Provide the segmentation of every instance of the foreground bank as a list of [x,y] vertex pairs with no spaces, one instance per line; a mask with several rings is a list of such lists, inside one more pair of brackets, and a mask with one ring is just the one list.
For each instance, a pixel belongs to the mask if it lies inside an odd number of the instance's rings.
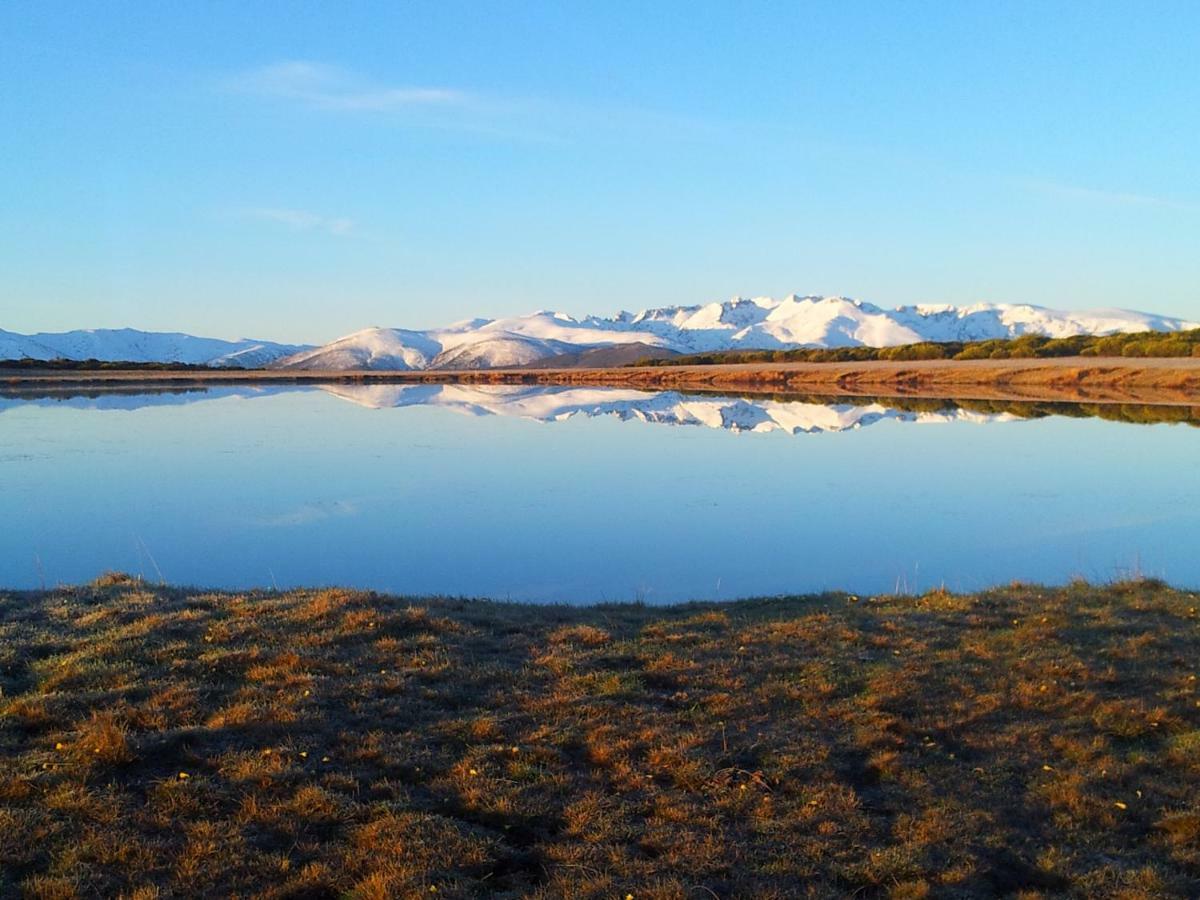
[[535,607],[452,600],[417,600],[335,590],[237,594],[175,590],[110,576],[91,587],[0,594],[0,892],[37,896],[265,893],[270,896],[597,896],[991,895],[1013,891],[1157,897],[1200,893],[1200,597],[1152,582],[1056,589],[1016,586],[977,595],[867,598],[839,595],[676,607]]

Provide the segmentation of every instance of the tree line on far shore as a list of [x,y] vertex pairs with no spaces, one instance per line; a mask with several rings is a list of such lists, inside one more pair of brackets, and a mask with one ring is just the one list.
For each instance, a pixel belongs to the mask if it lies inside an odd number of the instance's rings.
[[1082,335],[1063,338],[1051,338],[1040,335],[1025,335],[1017,338],[976,341],[926,342],[879,348],[862,346],[830,348],[804,348],[785,350],[736,350],[677,356],[664,359],[643,359],[631,364],[649,366],[702,365],[761,362],[830,362],[1013,359],[1068,357],[1200,357],[1200,328],[1187,331],[1123,333],[1102,336]]

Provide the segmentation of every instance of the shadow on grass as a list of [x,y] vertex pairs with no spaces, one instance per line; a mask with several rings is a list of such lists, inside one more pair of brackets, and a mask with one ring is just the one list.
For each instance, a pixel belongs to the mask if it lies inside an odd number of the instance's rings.
[[413,599],[337,590],[234,594],[152,587],[115,574],[86,587],[0,595],[0,892],[54,898],[80,895],[449,896],[991,896],[1003,893],[1194,897],[1200,889],[1200,705],[1196,679],[1200,647],[1196,596],[1152,581],[1050,588],[1018,585],[974,595],[861,598],[842,594],[656,608],[643,606],[549,607],[448,599]]

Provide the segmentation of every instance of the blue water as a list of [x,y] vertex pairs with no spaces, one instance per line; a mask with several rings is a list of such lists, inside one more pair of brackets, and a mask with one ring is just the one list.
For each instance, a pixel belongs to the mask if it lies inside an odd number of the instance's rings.
[[83,582],[110,568],[172,583],[224,588],[342,585],[404,593],[464,595],[559,602],[706,600],[831,589],[873,592],[947,587],[964,591],[1010,581],[1107,580],[1139,572],[1189,587],[1200,583],[1200,429],[1186,425],[1142,425],[1059,417],[1025,420],[920,416],[872,404],[829,407],[616,392],[548,389],[421,388],[235,388],[187,393],[0,400],[0,585],[16,588]]

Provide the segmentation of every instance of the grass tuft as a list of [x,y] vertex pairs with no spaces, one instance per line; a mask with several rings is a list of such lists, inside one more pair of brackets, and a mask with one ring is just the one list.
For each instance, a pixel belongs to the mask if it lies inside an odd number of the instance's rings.
[[1147,580],[1056,588],[1017,584],[979,594],[860,598],[842,594],[663,608],[636,605],[578,609],[391,597],[343,590],[224,594],[156,587],[122,576],[108,576],[87,587],[8,594],[0,609],[0,896],[80,896],[623,897],[889,897],[1054,896],[1187,897],[1200,895],[1200,634],[1196,595]]

